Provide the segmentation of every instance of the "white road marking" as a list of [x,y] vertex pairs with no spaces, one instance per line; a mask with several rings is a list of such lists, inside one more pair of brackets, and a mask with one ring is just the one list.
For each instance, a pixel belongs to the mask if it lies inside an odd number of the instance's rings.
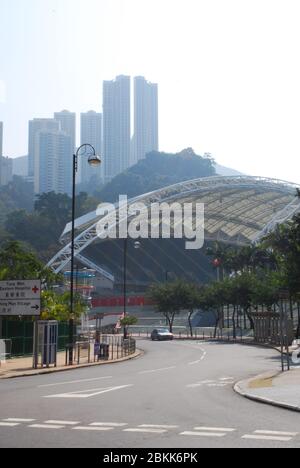
[[27,426],[30,428],[39,429],[62,429],[66,426],[59,425],[55,425],[41,424],[36,424],[34,425]]
[[60,425],[73,426],[79,424],[79,422],[71,421],[67,421],[53,420],[49,420],[44,422],[46,423],[44,424],[49,425]]
[[266,435],[284,436],[293,437],[295,437],[299,434],[296,432],[290,432],[272,431],[266,431],[259,430],[255,431],[255,434]]
[[199,384],[203,384],[206,385],[211,384],[216,382],[212,380],[207,380],[199,382]]
[[188,387],[186,388],[198,388],[202,386],[202,384],[191,384],[186,386]]
[[220,437],[225,437],[226,435],[225,433],[215,432],[217,433],[209,432],[200,432],[186,431],[184,432],[183,432],[179,435],[187,436],[204,437],[217,437],[222,438]]
[[191,366],[196,365],[201,363],[205,358],[207,354],[207,353],[204,349],[200,348],[200,350],[203,354],[201,358],[199,360],[191,362],[187,365]]
[[0,422],[0,427],[16,427],[20,425],[20,423],[14,423],[4,422]]
[[194,430],[197,431],[203,431],[207,432],[209,431],[216,432],[229,433],[237,431],[235,430],[237,429],[229,428],[225,428],[207,427],[195,427]]
[[129,425],[126,423],[102,423],[96,422],[91,424],[90,425],[90,426],[95,427],[114,427],[118,428],[119,427],[124,427]]
[[171,429],[175,429],[179,427],[180,426],[170,425],[155,425],[143,424],[138,426],[139,428],[158,429],[167,429],[165,430]]
[[110,376],[106,376],[108,377],[103,377],[88,379],[77,380],[71,381],[61,382],[49,384],[41,385],[37,387],[39,388],[44,388],[58,386],[72,384],[88,382],[96,381],[100,380],[111,379],[114,377]]
[[135,433],[144,433],[159,434],[163,434],[167,432],[167,430],[159,429],[153,429],[133,428],[129,428],[131,429],[126,429],[122,432]]
[[218,380],[226,382],[227,381],[232,381],[236,380],[232,377],[224,377],[226,378],[221,378]]
[[110,431],[114,429],[113,427],[97,427],[87,426],[89,427],[81,426],[76,426],[78,427],[73,427],[72,430],[85,431],[98,431],[98,432],[102,431],[102,432],[106,431]]
[[215,383],[210,383],[212,384],[207,384],[207,386],[212,388],[213,387],[223,387],[227,386],[227,384]]
[[292,440],[292,438],[290,437],[278,437],[272,436],[254,435],[244,435],[241,439],[252,440],[271,441],[273,441],[288,442]]
[[4,421],[14,423],[31,423],[37,420],[35,419],[29,419],[13,418],[9,418],[2,420]]
[[133,386],[131,383],[130,385],[126,385],[122,386],[105,388],[100,388],[85,390],[79,391],[60,394],[44,396],[44,398],[73,398],[84,399],[93,397],[99,395],[115,391],[131,387]]
[[176,369],[176,366],[172,366],[172,367],[156,369],[152,370],[150,370],[139,372],[140,375],[153,373],[158,372],[166,371],[169,370]]
[[211,387],[223,388],[229,385],[226,383],[215,383],[213,384],[209,384],[206,386]]

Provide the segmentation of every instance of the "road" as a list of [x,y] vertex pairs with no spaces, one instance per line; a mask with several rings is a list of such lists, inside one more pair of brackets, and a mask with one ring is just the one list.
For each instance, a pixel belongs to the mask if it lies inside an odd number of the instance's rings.
[[153,342],[142,340],[137,345],[146,352],[144,356],[128,362],[48,375],[0,381],[0,447],[69,447],[124,448],[195,448],[231,447],[235,448],[252,447],[300,447],[300,416],[295,413],[249,401],[236,394],[232,388],[234,383],[262,372],[279,368],[279,355],[273,350],[240,345],[196,342]]

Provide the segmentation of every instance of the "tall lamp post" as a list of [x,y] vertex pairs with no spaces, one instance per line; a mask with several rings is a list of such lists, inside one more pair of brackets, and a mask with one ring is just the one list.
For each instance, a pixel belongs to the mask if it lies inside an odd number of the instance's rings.
[[[128,238],[124,238],[124,246],[123,273],[123,286],[124,306],[124,318],[126,318],[127,314],[127,270],[128,242]],[[134,243],[134,248],[135,250],[139,250],[141,246],[141,243],[137,241],[137,242]],[[124,339],[128,338],[127,337],[127,334],[126,327],[124,327]]]
[[72,200],[72,217],[71,240],[71,274],[70,297],[70,309],[69,332],[69,365],[73,365],[73,357],[74,335],[74,290],[74,268],[75,246],[75,225],[76,191],[76,175],[78,171],[78,162],[79,156],[84,156],[88,157],[88,164],[93,167],[99,167],[102,162],[100,156],[97,155],[95,150],[93,146],[89,144],[84,144],[79,147],[77,151],[73,156],[73,167]]

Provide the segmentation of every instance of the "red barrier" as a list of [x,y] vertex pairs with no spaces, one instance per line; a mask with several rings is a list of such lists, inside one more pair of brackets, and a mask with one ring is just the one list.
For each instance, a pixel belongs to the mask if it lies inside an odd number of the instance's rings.
[[[92,302],[92,307],[94,308],[105,307],[123,307],[124,305],[124,298],[122,297],[110,297],[108,298],[101,298],[93,299]],[[153,305],[153,304],[150,299],[143,297],[145,296],[134,296],[130,297],[129,295],[127,305],[130,307],[142,307],[148,305]]]

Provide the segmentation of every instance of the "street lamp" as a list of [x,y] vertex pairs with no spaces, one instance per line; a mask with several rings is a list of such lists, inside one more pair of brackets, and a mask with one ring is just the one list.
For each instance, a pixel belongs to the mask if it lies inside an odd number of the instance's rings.
[[[124,318],[126,318],[127,314],[127,264],[128,244],[128,238],[124,238],[124,253],[123,274],[123,287],[124,307]],[[138,251],[141,247],[141,243],[137,240],[134,244],[134,249]],[[126,327],[124,327],[124,337],[126,340],[127,336],[126,331]]]
[[78,162],[79,156],[88,156],[88,164],[93,167],[99,167],[102,163],[100,156],[97,155],[95,150],[93,146],[89,144],[84,144],[79,147],[77,151],[73,156],[73,162],[72,205],[72,218],[71,241],[71,274],[70,297],[70,309],[69,332],[69,365],[73,365],[73,355],[74,335],[73,331],[74,327],[74,320],[73,316],[74,312],[74,268],[75,246],[75,214],[76,192],[76,175],[78,171]]

